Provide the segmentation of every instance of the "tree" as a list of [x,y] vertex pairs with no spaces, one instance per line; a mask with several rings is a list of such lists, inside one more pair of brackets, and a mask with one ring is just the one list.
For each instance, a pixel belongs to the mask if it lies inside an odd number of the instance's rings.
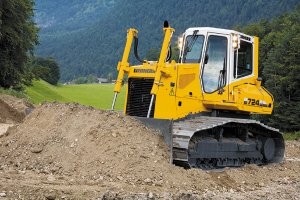
[[87,81],[85,82],[90,83],[97,83],[98,81],[97,77],[94,75],[91,74],[87,76]]
[[36,57],[32,63],[32,72],[35,76],[35,78],[40,78],[53,85],[55,85],[58,83],[60,76],[59,66],[58,65],[56,61],[52,58],[48,58]]
[[87,78],[85,77],[79,77],[74,80],[72,82],[76,84],[83,84],[87,83]]
[[33,0],[1,0],[0,3],[0,64],[1,68],[0,73],[0,86],[6,88],[19,85],[23,80],[31,77],[27,75],[26,66],[26,62],[38,40],[37,35],[38,29],[35,25],[33,21],[33,7],[34,3]]
[[[162,50],[155,48],[151,48],[146,54],[146,60],[151,61],[158,61],[160,55],[160,51]],[[178,61],[179,55],[179,49],[176,47],[172,47],[171,58],[170,60],[173,60]]]
[[179,49],[176,45],[176,47],[172,47],[172,53],[171,60],[175,60],[177,63],[179,59]]
[[112,73],[108,73],[107,78],[107,82],[112,82],[113,78],[113,74]]
[[146,60],[153,61],[158,61],[160,53],[160,49],[155,48],[151,48],[146,54]]
[[264,78],[264,86],[274,95],[275,101],[273,113],[271,117],[263,117],[262,119],[270,125],[281,129],[282,130],[289,131],[300,130],[300,57],[299,59],[300,51],[300,7],[299,5],[295,11],[281,16],[269,22],[263,21],[247,26],[244,30],[249,34],[255,34],[256,30],[260,38],[261,42],[260,49],[260,70]]
[[274,113],[270,120],[270,124],[278,127],[284,130],[290,131],[295,130],[300,130],[300,56],[299,58],[300,52],[300,6],[296,11],[288,15],[283,16],[273,21],[272,25],[273,31],[267,36],[272,36],[274,47],[269,51],[265,60],[265,66],[263,72],[266,79],[265,83],[266,87],[270,89],[274,96],[276,101]]

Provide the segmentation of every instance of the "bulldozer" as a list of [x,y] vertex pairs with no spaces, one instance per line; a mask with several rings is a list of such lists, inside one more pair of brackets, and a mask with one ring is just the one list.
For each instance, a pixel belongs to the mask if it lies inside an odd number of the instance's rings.
[[[285,146],[283,136],[278,130],[252,119],[250,114],[271,114],[274,106],[274,99],[271,93],[262,86],[262,80],[258,75],[258,64],[259,38],[236,31],[218,28],[206,27],[198,27],[188,28],[178,40],[179,52],[179,58],[177,62],[171,59],[171,50],[172,36],[175,31],[165,20],[163,30],[164,36],[158,61],[149,61],[140,59],[138,52],[138,31],[133,28],[128,29],[126,42],[122,59],[117,65],[118,74],[114,89],[114,95],[112,103],[112,111],[125,78],[127,79],[124,111],[126,115],[133,116],[151,128],[160,130],[166,143],[170,148],[170,159],[173,164],[188,168],[198,168],[206,170],[228,167],[239,167],[248,164],[262,165],[281,162],[284,157]],[[141,64],[133,66],[128,62],[132,45],[134,43],[134,55]]]

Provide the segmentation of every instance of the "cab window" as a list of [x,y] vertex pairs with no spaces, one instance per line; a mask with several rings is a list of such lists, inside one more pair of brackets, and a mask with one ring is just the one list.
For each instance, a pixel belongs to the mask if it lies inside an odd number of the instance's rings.
[[236,50],[235,49],[234,58],[234,69],[233,74],[234,72],[234,78],[240,78],[246,76],[251,75],[253,71],[253,60],[252,53],[253,55],[252,43],[251,43],[241,40],[240,43],[240,48]]
[[206,52],[204,60],[205,65],[204,65],[202,77],[204,91],[207,93],[211,93],[225,86],[226,82],[226,77],[227,55],[227,37],[211,35],[208,39]]
[[204,39],[204,36],[202,35],[190,35],[186,37],[186,41],[184,49],[183,62],[184,63],[200,63],[202,51]]

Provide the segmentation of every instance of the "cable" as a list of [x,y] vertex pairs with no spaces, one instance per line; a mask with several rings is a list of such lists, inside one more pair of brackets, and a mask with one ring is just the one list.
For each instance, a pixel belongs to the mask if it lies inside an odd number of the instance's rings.
[[166,60],[166,62],[170,61],[170,60],[172,56],[172,49],[170,44],[169,48]]
[[138,39],[135,35],[134,40],[134,53],[135,57],[139,62],[144,63],[145,61],[140,58],[138,54],[138,49],[137,51],[138,47]]

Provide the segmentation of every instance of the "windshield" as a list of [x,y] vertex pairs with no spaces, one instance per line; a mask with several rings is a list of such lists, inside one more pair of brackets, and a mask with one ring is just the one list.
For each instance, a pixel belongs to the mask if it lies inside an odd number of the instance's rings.
[[204,40],[204,36],[202,35],[198,35],[194,34],[186,37],[185,41],[183,57],[183,63],[200,63],[202,52],[203,44]]
[[[228,41],[226,37],[220,36],[211,35],[208,39],[206,54],[205,59],[207,59],[207,61],[204,67],[202,76],[203,82],[204,91],[207,93],[211,93],[219,89],[220,73],[223,73],[220,75],[224,76],[226,68],[227,46]],[[224,78],[221,82],[225,82]],[[222,83],[222,87],[223,85],[225,83]]]

